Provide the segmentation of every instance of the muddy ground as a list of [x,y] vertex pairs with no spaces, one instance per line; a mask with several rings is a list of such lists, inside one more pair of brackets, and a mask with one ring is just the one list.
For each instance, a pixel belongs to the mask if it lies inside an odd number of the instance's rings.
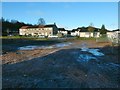
[[[71,44],[67,46],[57,48],[45,49],[25,50],[17,50],[13,52],[9,52],[3,55],[2,58],[3,63],[2,67],[3,73],[2,82],[3,88],[120,88],[120,62],[118,57],[120,52],[119,47],[111,47],[111,43],[97,43],[93,40],[84,41],[78,40],[70,40]],[[84,45],[88,48],[95,49],[99,49],[99,52],[103,53],[105,55],[101,56],[97,56],[87,51],[82,51],[82,47],[84,47]],[[91,57],[93,58],[88,58]]]

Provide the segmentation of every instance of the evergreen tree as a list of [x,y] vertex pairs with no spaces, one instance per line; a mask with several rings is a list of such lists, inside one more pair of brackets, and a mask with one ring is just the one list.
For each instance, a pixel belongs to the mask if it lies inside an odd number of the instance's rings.
[[2,27],[0,29],[2,29],[2,34],[3,36],[7,36],[9,34],[19,35],[19,28],[21,28],[23,26],[32,26],[32,24],[25,24],[24,22],[20,22],[16,20],[12,20],[4,19],[3,16],[0,20],[0,26],[2,23]]
[[100,34],[102,35],[107,33],[107,30],[105,29],[105,25],[102,25],[101,29],[100,30]]

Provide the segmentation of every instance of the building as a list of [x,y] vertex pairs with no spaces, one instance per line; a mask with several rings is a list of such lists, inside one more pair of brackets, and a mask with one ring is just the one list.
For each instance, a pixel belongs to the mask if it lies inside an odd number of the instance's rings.
[[[80,35],[78,36],[83,37],[89,38],[90,37],[99,37],[100,35],[99,29],[95,28],[96,29],[92,32],[90,32],[89,33],[88,28],[81,28],[80,33]],[[79,28],[78,27],[78,29],[79,29]]]
[[65,36],[69,35],[68,34],[68,31],[63,28],[59,28],[58,31],[58,33],[60,33],[64,35]]
[[112,41],[112,42],[120,44],[120,30],[118,29],[116,30],[114,30],[110,32],[108,32],[106,33],[110,36],[109,37]]
[[114,36],[114,31],[107,31],[106,35],[107,33],[107,37],[112,38],[113,34]]
[[90,32],[89,33],[88,28],[82,27],[83,28],[78,27],[80,28],[74,29],[71,31],[71,36],[76,36],[89,38],[87,37],[99,37],[100,34],[98,29],[95,29],[94,32]]
[[79,36],[80,34],[80,30],[76,29],[73,29],[71,32],[71,36]]
[[53,36],[57,34],[58,33],[58,29],[56,25],[57,24],[50,24],[48,25],[33,26],[22,26],[19,30],[19,35],[24,35],[37,36]]

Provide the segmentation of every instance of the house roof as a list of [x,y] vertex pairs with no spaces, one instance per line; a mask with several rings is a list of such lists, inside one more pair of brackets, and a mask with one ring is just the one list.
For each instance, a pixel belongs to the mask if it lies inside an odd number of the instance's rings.
[[107,30],[107,32],[115,32],[113,31]]
[[117,30],[112,30],[115,31],[120,31],[120,29],[115,29]]
[[53,24],[50,24],[48,25],[43,25],[31,26],[23,26],[19,29],[23,29],[34,28],[39,28],[52,27],[57,25]]
[[22,26],[21,29],[25,29],[29,27],[30,26]]
[[68,31],[63,28],[58,28],[60,32],[61,31]]
[[79,30],[78,29],[74,29],[70,32],[74,32]]
[[[80,32],[89,32],[88,29],[88,27],[78,27],[77,30],[80,29]],[[94,32],[99,32],[99,28],[94,28]]]
[[50,24],[48,25],[43,26],[45,27],[53,27],[57,25],[54,24]]

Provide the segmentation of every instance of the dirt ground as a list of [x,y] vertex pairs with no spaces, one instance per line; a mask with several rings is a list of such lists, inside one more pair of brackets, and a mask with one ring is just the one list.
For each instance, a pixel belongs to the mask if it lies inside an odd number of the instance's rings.
[[[73,43],[68,46],[66,46],[58,48],[45,49],[25,50],[17,50],[13,52],[9,52],[1,56],[2,58],[2,67],[3,73],[2,82],[3,88],[120,88],[120,62],[118,57],[119,55],[119,47],[111,47],[111,43],[97,43],[93,40],[81,41],[83,40],[72,40],[68,42]],[[81,51],[81,48],[85,45],[83,44],[84,42],[87,48],[97,49],[105,55],[103,56],[96,56],[86,51]],[[83,60],[85,55],[90,56],[95,58],[92,58],[88,61]],[[79,57],[83,54],[83,58]],[[89,58],[85,59],[88,60],[88,59]]]

